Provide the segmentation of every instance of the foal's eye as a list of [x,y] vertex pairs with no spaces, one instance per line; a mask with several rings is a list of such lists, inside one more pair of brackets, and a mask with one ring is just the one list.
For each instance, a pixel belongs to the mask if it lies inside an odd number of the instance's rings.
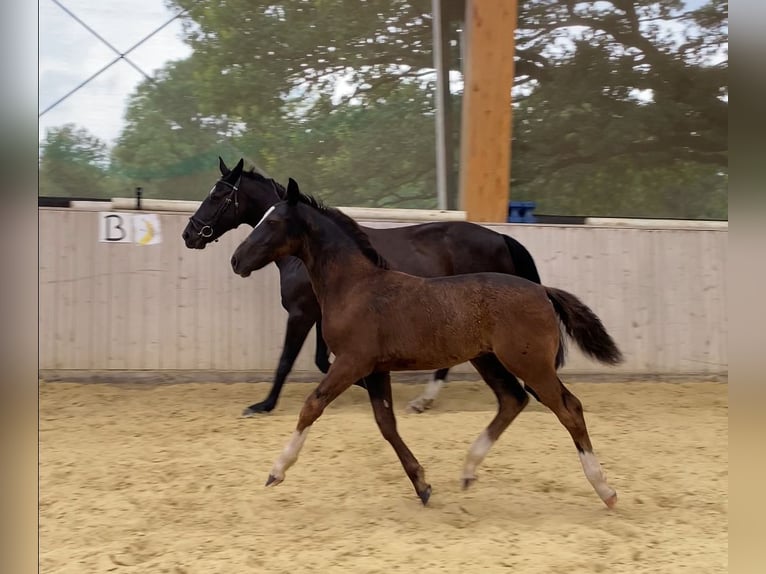
[[272,226],[276,225],[278,222],[277,220],[273,219],[267,219],[266,221],[267,225]]

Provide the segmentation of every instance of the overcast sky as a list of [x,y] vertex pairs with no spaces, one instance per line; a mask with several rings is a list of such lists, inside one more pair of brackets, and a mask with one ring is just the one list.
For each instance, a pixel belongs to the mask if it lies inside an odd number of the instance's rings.
[[[39,0],[39,113],[115,58],[116,54],[51,0]],[[124,61],[119,61],[88,84],[39,118],[39,139],[43,139],[47,128],[71,122],[87,129],[90,133],[111,144],[120,133],[127,99],[143,77]],[[161,0],[58,0],[122,53],[175,15]],[[176,20],[132,52],[128,57],[151,76],[168,61],[184,59],[192,52],[181,39],[181,22]],[[687,7],[692,8],[703,4],[706,0],[686,0]]]
[[[39,113],[114,59],[117,55],[51,0],[39,0]],[[71,122],[86,128],[94,135],[110,143],[118,136],[122,126],[127,98],[143,78],[140,74],[124,61],[119,61],[95,79],[39,118],[39,139],[43,139],[47,128]],[[175,14],[165,7],[162,0],[58,0],[122,53],[170,19]],[[184,59],[192,52],[182,41],[180,20],[176,20],[136,49],[128,57],[151,76],[168,61]]]

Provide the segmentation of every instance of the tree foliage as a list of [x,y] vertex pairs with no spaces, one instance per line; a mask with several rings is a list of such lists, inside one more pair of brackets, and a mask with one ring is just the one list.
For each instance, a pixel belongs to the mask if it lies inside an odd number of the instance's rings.
[[[435,206],[434,109],[430,0],[285,0],[264,5],[241,0],[166,0],[175,9],[186,8],[185,35],[194,52],[186,61],[169,63],[154,80],[142,84],[128,103],[125,128],[105,167],[103,159],[85,161],[125,186],[142,185],[150,196],[198,198],[215,178],[216,156],[244,157],[281,181],[292,175],[307,189],[336,204],[424,207]],[[692,217],[726,217],[728,172],[728,6],[725,1],[639,0],[580,1],[566,0],[520,0],[514,96],[512,198],[537,201],[543,213]],[[457,22],[452,29],[451,67],[460,69]],[[43,161],[50,163],[57,144],[53,140],[44,144]],[[460,123],[454,121],[456,139]]]
[[49,129],[41,148],[39,195],[50,196],[97,197],[107,196],[111,187],[107,171],[109,155],[106,144],[90,134],[84,129],[71,124],[66,124],[60,127]]

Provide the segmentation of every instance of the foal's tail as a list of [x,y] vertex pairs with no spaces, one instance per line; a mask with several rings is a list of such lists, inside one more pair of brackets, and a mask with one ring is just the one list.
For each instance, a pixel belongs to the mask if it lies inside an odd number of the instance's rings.
[[[556,288],[544,287],[549,298],[567,333],[584,353],[600,362],[611,365],[615,365],[623,361],[623,355],[612,338],[607,332],[601,321],[592,310],[576,297],[570,293]],[[565,348],[563,337],[556,358],[556,369],[564,365]]]

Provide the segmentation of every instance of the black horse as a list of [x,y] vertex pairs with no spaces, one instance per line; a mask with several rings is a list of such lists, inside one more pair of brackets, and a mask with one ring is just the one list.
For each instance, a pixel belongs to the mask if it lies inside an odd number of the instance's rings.
[[[537,283],[541,281],[534,261],[525,247],[513,238],[469,222],[435,222],[388,229],[363,228],[373,245],[397,270],[422,277],[439,277],[481,272],[495,272],[516,275]],[[221,179],[217,181],[190,220],[182,234],[187,248],[201,249],[227,232],[244,223],[255,226],[273,206],[284,199],[286,191],[282,185],[254,171],[245,171],[243,158],[230,170],[219,156]],[[316,365],[325,374],[329,368],[329,353],[322,334],[322,313],[305,266],[298,258],[287,256],[274,261],[279,269],[282,304],[289,314],[285,342],[271,391],[265,400],[247,407],[242,414],[248,416],[260,412],[269,412],[275,408],[283,385],[312,326],[317,325]],[[435,372],[424,393],[409,404],[411,410],[421,412],[430,407],[447,377],[448,369],[441,369]]]

